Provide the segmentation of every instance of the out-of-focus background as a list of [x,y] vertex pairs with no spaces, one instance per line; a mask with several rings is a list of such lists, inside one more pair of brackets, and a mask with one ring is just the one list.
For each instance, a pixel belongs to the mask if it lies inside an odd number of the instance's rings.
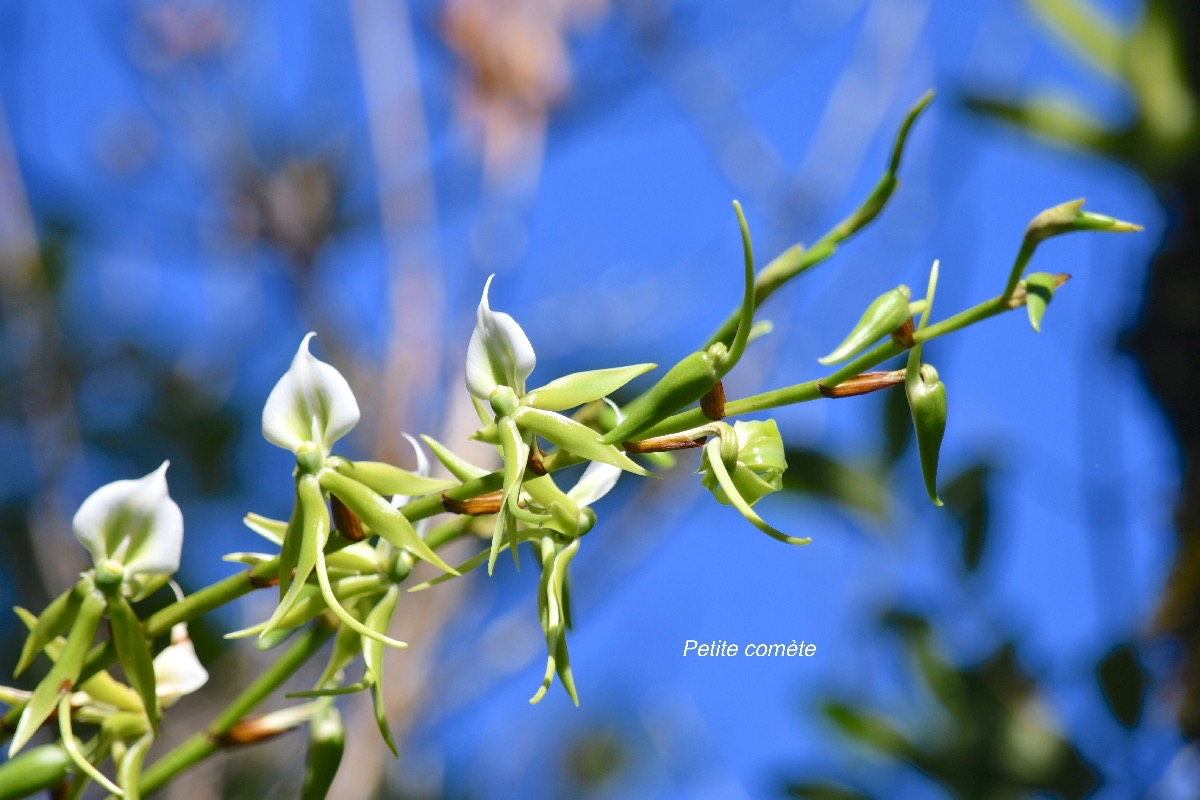
[[[389,757],[362,696],[344,699],[351,744],[333,795],[340,798],[1200,797],[1200,508],[1195,464],[1200,326],[1200,84],[1197,12],[1190,0],[1039,0],[966,3],[928,0],[460,0],[23,2],[0,0],[0,605],[39,608],[86,567],[69,518],[94,487],[171,462],[170,486],[186,517],[183,587],[194,589],[233,571],[221,554],[260,546],[238,520],[249,510],[280,518],[290,506],[290,456],[260,438],[260,407],[306,331],[317,330],[316,351],[347,374],[365,412],[346,453],[413,464],[400,431],[428,432],[457,445],[473,427],[460,370],[482,283],[494,271],[492,303],[521,321],[539,354],[535,383],[569,371],[651,360],[667,365],[698,345],[737,302],[741,250],[730,199],[745,204],[762,264],[794,242],[811,242],[859,204],[880,174],[904,110],[930,86],[940,95],[911,135],[896,196],[876,223],[761,309],[776,324],[726,383],[730,397],[810,379],[868,301],[899,282],[923,288],[931,260],[941,258],[938,317],[999,293],[1026,222],[1042,208],[1085,195],[1091,209],[1146,224],[1140,236],[1072,236],[1045,244],[1032,269],[1073,274],[1035,335],[1018,312],[929,345],[925,353],[948,385],[951,418],[942,457],[943,510],[925,499],[899,393],[785,408],[776,415],[788,446],[788,489],[758,506],[779,527],[815,540],[795,550],[759,534],[701,490],[688,455],[665,482],[622,480],[575,560],[573,662],[583,707],[575,709],[558,686],[538,707],[526,704],[544,668],[532,570],[500,569],[402,599],[397,632],[414,646],[389,656],[388,706],[402,755]],[[168,743],[196,729],[269,658],[220,634],[264,618],[273,602],[263,593],[191,627],[213,682],[172,710],[163,734]],[[294,798],[305,737],[297,734],[208,761],[165,793],[178,798]],[[747,660],[682,657],[685,639],[816,644],[812,658]],[[21,628],[12,614],[0,618],[0,675],[15,663]]]

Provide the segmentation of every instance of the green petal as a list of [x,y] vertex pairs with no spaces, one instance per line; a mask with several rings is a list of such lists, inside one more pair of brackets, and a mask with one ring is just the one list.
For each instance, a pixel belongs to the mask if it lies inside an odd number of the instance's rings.
[[612,394],[631,380],[655,368],[657,364],[639,364],[630,366],[595,370],[574,373],[564,376],[528,393],[524,399],[526,404],[546,411],[560,411],[576,407]]
[[453,572],[452,568],[441,559],[417,534],[410,521],[384,498],[367,487],[333,470],[326,469],[321,472],[319,478],[321,486],[336,496],[374,532],[395,546],[403,549],[445,571]]
[[368,461],[350,461],[340,456],[329,459],[329,464],[340,474],[365,485],[380,495],[401,495],[414,497],[444,491],[457,485],[454,481],[424,477],[385,463]]
[[609,464],[638,475],[647,476],[654,475],[630,459],[614,446],[601,443],[596,431],[559,414],[530,408],[520,408],[513,412],[513,418],[519,425],[528,429],[564,450],[580,457]]

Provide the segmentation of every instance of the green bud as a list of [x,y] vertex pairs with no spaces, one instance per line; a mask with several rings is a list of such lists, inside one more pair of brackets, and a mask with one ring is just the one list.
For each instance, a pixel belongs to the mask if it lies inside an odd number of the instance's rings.
[[848,360],[863,352],[880,339],[900,328],[911,316],[909,304],[910,290],[905,286],[900,286],[885,293],[874,300],[868,307],[845,340],[828,355],[817,360],[824,366]]
[[719,359],[712,353],[706,351],[691,353],[672,367],[650,390],[623,409],[624,420],[600,439],[603,444],[612,445],[633,439],[636,435],[698,400],[710,391],[720,378],[718,365]]
[[906,385],[906,392],[914,425],[924,482],[930,498],[936,505],[941,506],[942,502],[937,496],[936,480],[941,443],[945,432],[947,413],[945,385],[939,380],[937,371],[930,365],[924,364],[917,370],[910,370]]
[[1041,320],[1049,303],[1052,299],[1055,291],[1059,284],[1059,277],[1051,274],[1038,272],[1031,274],[1024,279],[1025,296],[1025,302],[1031,326],[1035,332],[1040,332]]
[[49,789],[65,781],[72,762],[70,757],[60,743],[55,743],[35,748],[0,765],[0,800],[12,800],[29,797],[42,790]]
[[[783,444],[775,420],[734,422],[734,437],[722,437],[736,446],[733,459],[722,458],[734,486],[743,500],[752,506],[761,498],[782,488],[782,479],[786,466]],[[732,501],[718,481],[708,460],[702,458],[699,472],[702,476],[702,484],[722,504],[731,505]],[[728,465],[730,461],[734,462],[733,468]]]
[[655,368],[657,364],[640,364],[631,366],[587,371],[566,375],[527,393],[523,399],[524,404],[548,411],[560,411],[576,407],[607,396],[619,389],[631,380]]
[[1085,201],[1081,198],[1061,204],[1041,212],[1028,225],[1025,235],[1026,242],[1036,243],[1055,236],[1078,231],[1136,232],[1143,230],[1142,226],[1104,215],[1081,211]]
[[331,702],[327,702],[313,718],[310,724],[310,737],[302,795],[302,800],[322,800],[326,797],[335,777],[342,758],[345,742],[345,729],[338,708]]
[[[777,446],[773,440],[780,435],[772,422],[760,426],[756,431],[755,453],[750,453],[749,464],[743,464],[736,455],[732,460],[735,474],[739,468],[746,468],[737,482],[726,465],[726,451],[736,446],[738,455],[742,449],[736,443],[740,441],[737,429],[725,424],[718,424],[719,436],[711,439],[704,445],[701,473],[709,472],[714,480],[713,492],[719,487],[726,501],[731,505],[749,522],[761,531],[782,542],[797,545],[809,544],[811,539],[791,536],[782,532],[762,520],[751,507],[751,503],[779,487],[771,488],[776,480],[781,481],[782,470],[787,467],[783,459],[781,443]],[[743,487],[750,491],[753,500],[748,501],[742,494]],[[755,497],[754,491],[762,492]],[[746,427],[742,430],[749,434]]]
[[336,456],[330,459],[330,466],[340,474],[359,482],[381,495],[419,496],[444,491],[455,486],[456,482],[425,477],[382,462],[362,461],[352,461]]

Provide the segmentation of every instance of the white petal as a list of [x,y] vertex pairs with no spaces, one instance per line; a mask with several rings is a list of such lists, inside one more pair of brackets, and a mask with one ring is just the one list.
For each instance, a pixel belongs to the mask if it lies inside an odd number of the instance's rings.
[[265,438],[276,445],[294,452],[305,442],[314,442],[328,455],[333,444],[356,425],[360,417],[358,404],[346,380],[334,367],[315,358],[309,351],[309,342],[315,334],[310,332],[303,340],[288,370],[271,391],[263,411],[262,429]]
[[165,707],[179,698],[198,690],[207,682],[209,675],[197,657],[193,644],[185,635],[181,640],[173,634],[173,643],[160,652],[154,659],[153,664],[156,682],[156,693]]
[[519,395],[524,393],[525,381],[534,369],[537,360],[532,347],[521,326],[509,314],[491,311],[487,298],[493,275],[487,279],[477,311],[477,322],[468,346],[466,368],[466,382],[471,395],[488,402],[493,391],[500,385],[509,386]]
[[131,575],[171,574],[178,569],[183,535],[182,515],[176,503],[169,497],[165,474],[170,462],[165,461],[158,469],[140,479],[115,481],[98,489],[84,501],[73,519],[73,527],[76,537],[89,550],[95,563],[111,558],[123,563]]
[[[401,432],[401,436],[405,438],[413,448],[417,462],[417,467],[414,474],[424,477],[428,477],[431,470],[431,465],[420,444],[414,437],[405,432]],[[410,496],[398,495],[393,495],[391,505],[395,508],[399,508],[404,505],[412,499]]]
[[589,506],[607,494],[614,486],[623,471],[618,467],[600,462],[591,462],[577,483],[568,492],[569,497],[582,507]]

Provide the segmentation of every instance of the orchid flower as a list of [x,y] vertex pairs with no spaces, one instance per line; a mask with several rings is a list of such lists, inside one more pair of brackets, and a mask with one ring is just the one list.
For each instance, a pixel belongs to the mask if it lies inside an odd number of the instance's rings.
[[304,338],[288,370],[270,392],[263,411],[262,424],[263,435],[270,442],[299,455],[306,445],[316,445],[323,456],[328,456],[334,443],[352,430],[361,417],[358,404],[346,380],[336,368],[314,357],[309,351],[309,343],[316,334],[310,331]]
[[183,523],[180,508],[169,496],[165,474],[170,462],[164,461],[157,470],[139,479],[114,481],[93,492],[82,504],[72,520],[75,537],[89,550],[98,571],[112,574],[114,580],[120,580],[122,594],[133,599],[138,599],[159,586],[161,581],[178,570],[182,545]]
[[[528,462],[540,436],[565,451],[584,458],[642,475],[651,475],[612,445],[602,444],[598,432],[558,412],[601,399],[656,365],[650,364],[573,373],[526,393],[525,384],[536,363],[535,353],[522,327],[508,314],[491,310],[488,295],[493,275],[486,282],[476,316],[476,325],[469,343],[466,362],[466,384],[480,412],[484,428],[477,436],[498,445],[504,460],[503,487],[488,562],[489,574],[494,568],[495,560],[507,532],[510,545],[516,544],[516,520],[538,526],[550,521],[545,515],[533,514],[520,506],[521,490]],[[495,420],[488,420],[484,404],[490,405]]]

